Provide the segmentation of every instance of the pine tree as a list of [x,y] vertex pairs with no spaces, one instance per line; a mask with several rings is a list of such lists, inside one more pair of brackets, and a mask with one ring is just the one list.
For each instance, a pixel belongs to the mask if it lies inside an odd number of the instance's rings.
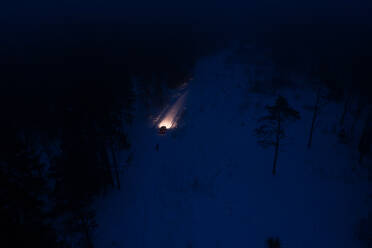
[[84,247],[90,248],[94,247],[92,239],[92,235],[94,231],[98,225],[95,219],[95,212],[89,207],[83,205],[89,205],[89,203],[84,203],[78,208],[74,209],[71,216],[65,221],[65,224],[70,233],[77,235],[75,236],[81,237],[78,239],[82,240],[85,245]]
[[2,139],[0,143],[0,191],[0,227],[4,235],[2,240],[9,248],[16,247],[25,247],[30,246],[43,248],[44,247],[58,247],[56,233],[49,223],[48,211],[45,199],[48,193],[47,182],[41,172],[44,168],[44,164],[41,163],[39,156],[30,145],[26,144],[11,128],[0,125],[3,127],[1,135]]
[[265,107],[268,113],[268,115],[262,117],[258,121],[262,124],[257,128],[255,130],[255,135],[259,138],[258,143],[265,148],[267,147],[274,146],[275,149],[272,172],[274,176],[276,173],[276,167],[278,156],[280,144],[282,139],[286,138],[285,131],[284,129],[288,122],[292,121],[292,122],[300,119],[299,112],[295,110],[289,106],[287,101],[283,96],[278,96],[276,100],[275,105]]

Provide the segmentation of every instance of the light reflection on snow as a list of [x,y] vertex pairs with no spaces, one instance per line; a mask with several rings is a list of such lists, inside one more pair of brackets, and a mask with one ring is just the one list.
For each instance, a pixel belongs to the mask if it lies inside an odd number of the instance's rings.
[[183,109],[184,103],[187,95],[187,91],[186,93],[182,94],[177,100],[164,115],[164,116],[161,117],[161,121],[157,124],[159,128],[165,126],[168,130],[177,126],[177,122]]

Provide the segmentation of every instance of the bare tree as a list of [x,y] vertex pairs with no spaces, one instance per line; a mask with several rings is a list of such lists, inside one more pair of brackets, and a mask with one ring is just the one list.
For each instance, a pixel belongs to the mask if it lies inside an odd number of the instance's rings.
[[348,111],[350,111],[350,108],[353,101],[353,94],[350,90],[344,101],[343,111],[340,119],[340,125],[341,127],[344,125],[346,114],[347,116]]
[[114,146],[115,145],[111,145],[111,148],[109,148],[111,151],[112,158],[113,164],[115,175],[117,186],[120,191],[121,184],[120,186],[120,178],[118,165],[117,158],[116,150]]
[[312,145],[312,140],[313,134],[315,130],[317,119],[318,121],[319,114],[322,108],[325,104],[324,98],[325,100],[325,94],[324,89],[320,86],[318,86],[316,92],[316,97],[314,105],[312,108],[313,112],[312,122],[311,123],[310,132],[307,145],[308,149],[310,149]]
[[367,117],[365,121],[365,125],[363,129],[362,135],[361,135],[359,143],[358,148],[360,155],[359,160],[359,164],[362,164],[364,157],[370,152],[372,144],[372,130],[371,126],[372,122],[372,112],[370,112]]
[[351,113],[353,117],[353,121],[350,130],[350,137],[353,138],[354,138],[355,129],[359,120],[360,120],[362,116],[364,111],[366,110],[368,106],[368,102],[367,99],[361,96],[359,96],[356,100],[356,105],[355,109],[352,110]]
[[280,144],[282,139],[286,138],[285,132],[284,128],[288,122],[292,122],[300,119],[299,112],[295,110],[289,106],[287,101],[283,96],[278,96],[276,100],[275,105],[265,107],[268,113],[268,115],[262,117],[258,121],[262,124],[257,128],[255,130],[255,135],[259,138],[258,143],[265,148],[270,146],[274,146],[275,148],[272,172],[274,176],[276,173],[276,167],[278,156]]

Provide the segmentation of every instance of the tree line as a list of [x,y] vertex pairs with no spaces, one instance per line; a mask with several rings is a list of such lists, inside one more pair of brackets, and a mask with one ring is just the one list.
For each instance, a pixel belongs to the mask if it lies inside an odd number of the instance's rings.
[[[131,148],[125,123],[130,124],[134,115],[137,96],[134,90],[133,78],[139,78],[139,87],[146,88],[176,87],[189,73],[200,51],[190,39],[185,38],[182,44],[170,40],[160,46],[149,37],[133,37],[133,33],[119,27],[107,25],[80,24],[63,27],[36,34],[37,42],[17,40],[14,44],[1,43],[0,70],[1,83],[0,98],[0,129],[1,135],[0,148],[0,213],[2,230],[5,230],[3,242],[15,247],[74,247],[78,244],[82,247],[93,247],[92,236],[96,226],[94,209],[91,208],[93,200],[115,188],[120,190],[120,176],[124,165],[118,158],[119,151]],[[159,97],[155,91],[146,96],[154,99]]]
[[[258,47],[265,50],[267,56],[273,59],[279,79],[273,78],[280,83],[290,85],[291,79],[289,75],[296,73],[305,76],[310,83],[309,85],[313,91],[314,99],[309,109],[312,113],[312,117],[307,138],[307,148],[311,149],[313,142],[313,135],[316,131],[324,107],[331,102],[336,102],[343,106],[339,116],[337,131],[340,142],[345,143],[355,142],[359,153],[359,164],[362,164],[366,156],[371,151],[372,133],[372,101],[371,88],[372,74],[370,69],[372,65],[372,50],[370,45],[372,41],[371,24],[367,23],[360,24],[352,23],[348,25],[336,22],[337,20],[320,19],[310,25],[299,24],[295,25],[284,25],[278,24],[274,25],[275,30],[258,36],[257,41]],[[265,146],[274,145],[276,151],[280,139],[285,137],[281,119],[294,120],[298,117],[294,109],[290,107],[284,98],[278,97],[274,105],[266,107],[267,115],[260,119],[260,126],[254,131],[259,139],[259,143]],[[286,119],[283,115],[289,107],[293,114]],[[355,132],[358,124],[362,129],[360,133]],[[275,152],[274,161],[276,157]]]

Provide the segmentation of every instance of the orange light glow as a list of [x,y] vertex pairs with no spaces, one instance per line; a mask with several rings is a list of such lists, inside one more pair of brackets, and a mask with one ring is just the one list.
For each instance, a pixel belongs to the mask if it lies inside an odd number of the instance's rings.
[[160,122],[158,123],[158,127],[160,128],[164,126],[168,129],[170,129],[176,127],[178,118],[179,118],[182,111],[182,106],[183,108],[184,103],[187,93],[184,93],[184,94],[180,96],[174,104],[165,114],[162,118]]
[[170,129],[172,126],[172,121],[168,119],[165,119],[161,121],[158,126],[160,128],[164,126],[168,129]]

